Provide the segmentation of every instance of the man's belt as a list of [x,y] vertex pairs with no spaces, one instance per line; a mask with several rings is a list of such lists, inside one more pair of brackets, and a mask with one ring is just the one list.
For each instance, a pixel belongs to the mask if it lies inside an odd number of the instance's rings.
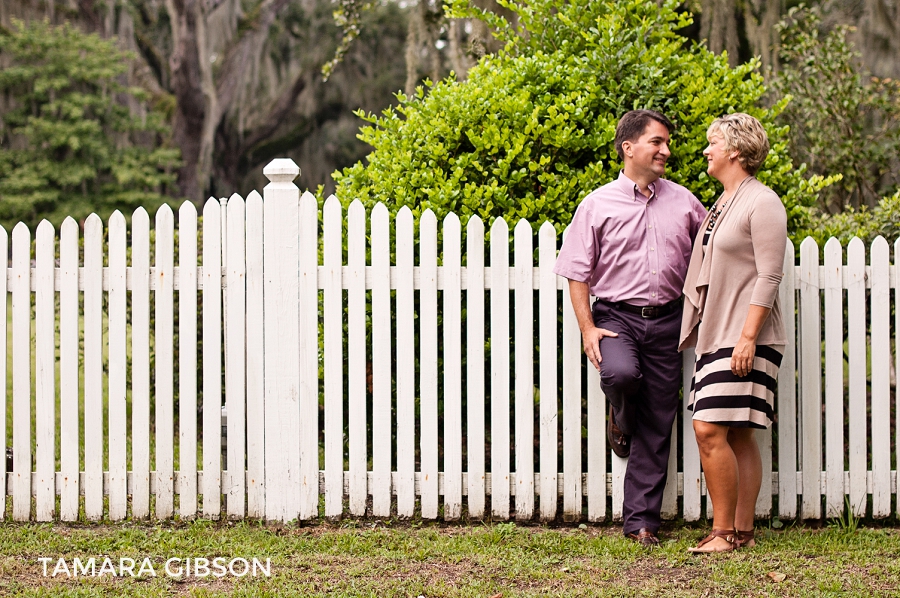
[[643,318],[648,319],[655,319],[669,314],[680,308],[682,302],[680,298],[666,304],[658,306],[637,306],[622,302],[611,302],[598,299],[597,301],[613,309],[639,315]]

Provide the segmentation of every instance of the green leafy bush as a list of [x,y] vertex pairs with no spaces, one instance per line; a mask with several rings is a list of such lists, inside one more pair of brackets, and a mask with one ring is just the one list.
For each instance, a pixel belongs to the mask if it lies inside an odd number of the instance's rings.
[[[129,216],[140,205],[152,212],[165,200],[165,186],[173,182],[179,155],[178,149],[165,147],[160,141],[168,136],[159,115],[146,107],[144,90],[124,87],[119,80],[128,67],[128,55],[118,50],[113,41],[82,33],[68,24],[57,28],[39,21],[26,24],[15,22],[11,29],[0,31],[0,207],[0,223],[9,229],[21,220],[34,228],[41,217],[58,226],[68,214],[79,220],[94,212],[105,219],[117,208]],[[140,109],[133,112],[128,104]]]
[[[416,217],[430,207],[440,219],[452,210],[465,222],[474,214],[487,221],[501,216],[513,222],[524,217],[536,227],[548,220],[560,231],[568,224],[583,195],[616,177],[621,166],[614,148],[615,125],[622,113],[635,108],[657,108],[677,123],[667,177],[688,187],[706,203],[711,205],[721,188],[706,176],[705,131],[711,120],[725,113],[744,110],[763,121],[773,148],[758,177],[778,192],[787,207],[791,231],[801,229],[808,223],[808,209],[828,180],[821,177],[803,178],[803,169],[793,167],[786,149],[787,129],[773,121],[786,102],[765,109],[758,101],[765,91],[757,60],[731,69],[724,55],[717,56],[677,33],[690,23],[690,16],[677,10],[678,2],[670,0],[661,5],[639,0],[566,3],[550,0],[535,0],[522,4],[500,3],[518,14],[520,30],[504,29],[502,17],[481,13],[508,41],[503,52],[483,58],[462,83],[451,78],[419,89],[413,97],[398,95],[399,105],[378,115],[358,113],[367,123],[359,137],[374,147],[367,160],[335,174],[338,198],[347,203],[358,198],[369,208],[383,201],[392,213],[408,205]],[[463,0],[457,0],[450,9],[456,17],[478,13]]]
[[840,213],[832,215],[818,215],[813,218],[809,227],[803,231],[802,236],[812,236],[821,248],[832,237],[836,237],[845,248],[853,237],[859,237],[868,247],[877,236],[882,236],[892,245],[900,236],[900,190],[893,195],[881,199],[875,207],[849,208]]

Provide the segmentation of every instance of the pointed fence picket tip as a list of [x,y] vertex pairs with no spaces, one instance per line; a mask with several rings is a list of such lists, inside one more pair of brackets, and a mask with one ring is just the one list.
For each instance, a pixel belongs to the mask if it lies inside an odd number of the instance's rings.
[[[196,205],[190,201],[185,201],[179,209],[179,215],[182,217],[189,214],[196,215],[197,213]],[[137,212],[134,214],[137,215]]]
[[158,220],[161,217],[173,217],[174,215],[172,208],[167,204],[162,204],[158,209],[156,215]]
[[879,235],[872,241],[871,247],[872,251],[877,247],[883,246],[887,249],[888,244],[886,239],[883,236]]
[[271,183],[290,183],[301,174],[300,168],[291,158],[278,158],[271,161],[263,170],[263,174],[268,178]]
[[342,211],[342,207],[339,200],[336,196],[332,194],[328,197],[324,203],[323,208],[325,210],[331,211],[333,210]]

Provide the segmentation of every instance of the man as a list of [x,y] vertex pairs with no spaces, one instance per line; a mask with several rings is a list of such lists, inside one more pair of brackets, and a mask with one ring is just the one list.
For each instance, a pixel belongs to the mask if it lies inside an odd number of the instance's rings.
[[[588,194],[577,209],[553,271],[569,280],[570,296],[583,339],[584,351],[601,376],[601,387],[611,404],[606,436],[616,456],[630,457],[624,482],[623,534],[647,547],[657,546],[662,496],[665,487],[672,425],[679,405],[681,357],[677,350],[682,316],[682,289],[693,241],[706,214],[705,208],[687,189],[662,178],[669,155],[669,136],[675,126],[660,112],[639,109],[625,114],[618,123],[615,141],[617,153],[625,164],[618,179]],[[589,295],[597,298],[591,307]]]

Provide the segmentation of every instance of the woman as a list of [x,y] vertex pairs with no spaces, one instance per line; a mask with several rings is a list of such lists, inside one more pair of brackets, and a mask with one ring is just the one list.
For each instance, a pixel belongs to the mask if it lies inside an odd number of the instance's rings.
[[708,173],[724,185],[724,191],[706,217],[695,241],[684,288],[685,302],[679,351],[694,345],[697,355],[689,404],[709,496],[714,506],[713,531],[690,552],[720,552],[755,545],[753,529],[755,506],[761,483],[762,465],[753,430],[766,428],[772,422],[775,381],[786,341],[778,294],[787,239],[785,210],[778,196],[753,176],[768,155],[769,143],[760,121],[746,114],[734,113],[715,120],[707,131],[709,145],[703,152],[708,162]]

